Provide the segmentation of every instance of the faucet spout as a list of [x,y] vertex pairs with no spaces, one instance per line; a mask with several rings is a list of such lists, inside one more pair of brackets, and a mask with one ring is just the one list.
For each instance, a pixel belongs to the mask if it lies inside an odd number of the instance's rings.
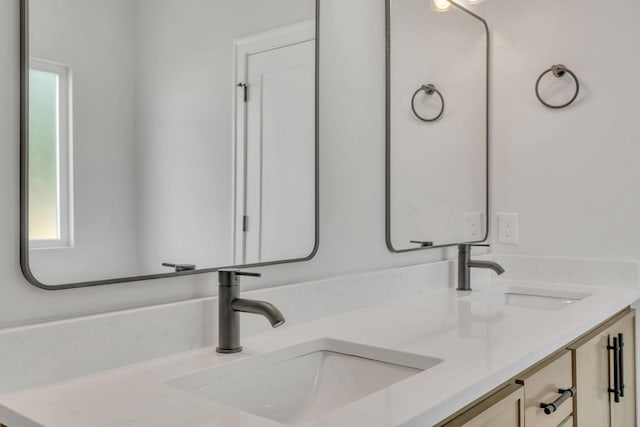
[[[471,268],[477,268],[490,269],[499,275],[505,273],[504,267],[495,262],[491,261],[471,260],[471,252],[472,244],[458,244],[458,285],[457,290],[462,291],[471,291]],[[479,245],[482,246],[489,246],[487,245]]]
[[490,269],[499,275],[501,275],[506,272],[503,267],[499,264],[495,262],[491,261],[469,260],[467,265],[471,268],[479,268]]
[[267,318],[274,329],[281,326],[285,323],[284,317],[278,308],[269,302],[238,298],[231,301],[231,307],[234,311],[261,315]]
[[259,273],[242,272],[235,270],[219,270],[218,319],[218,343],[217,352],[226,354],[242,352],[242,347],[240,344],[240,313],[249,313],[262,315],[269,320],[273,328],[277,328],[285,323],[284,317],[277,307],[272,304],[267,302],[240,298],[240,287],[239,276],[261,277]]

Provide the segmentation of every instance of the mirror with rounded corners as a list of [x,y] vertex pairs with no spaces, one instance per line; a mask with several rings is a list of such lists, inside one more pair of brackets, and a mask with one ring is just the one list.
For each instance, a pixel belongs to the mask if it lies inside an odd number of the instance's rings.
[[210,272],[229,267],[249,267],[307,260],[316,254],[318,241],[318,101],[317,0],[21,0],[22,23],[21,214],[21,261],[24,274],[31,283],[44,289],[54,290]]
[[459,2],[427,0],[386,0],[387,10],[387,107],[386,235],[388,248],[394,253],[453,245],[464,242],[481,242],[488,236],[488,109],[489,37],[486,22]]

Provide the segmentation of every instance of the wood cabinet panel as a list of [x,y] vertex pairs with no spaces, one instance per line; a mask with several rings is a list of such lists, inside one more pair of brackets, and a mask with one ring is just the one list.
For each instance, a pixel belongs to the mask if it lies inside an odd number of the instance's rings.
[[516,384],[512,384],[478,404],[450,422],[445,424],[443,427],[524,427],[524,392],[522,387]]
[[575,413],[576,423],[582,427],[605,427],[610,425],[610,406],[608,389],[609,385],[609,355],[606,349],[608,342],[607,330],[597,334],[573,351],[575,384],[578,392],[575,398]]
[[[636,409],[635,358],[635,313],[633,312],[619,321],[610,329],[610,337],[623,337],[622,360],[619,362],[622,369],[624,389],[623,395],[618,403],[611,399],[611,427],[627,427],[636,425]],[[613,361],[610,362],[610,377],[613,378]]]
[[[578,392],[575,398],[575,425],[582,427],[628,427],[636,425],[635,337],[635,311],[627,310],[590,334],[569,347],[573,351],[574,367],[574,379]],[[616,365],[623,367],[622,371],[624,388],[624,394],[617,403],[610,389],[615,387],[615,381]],[[622,358],[617,360],[615,351],[609,347],[619,338],[623,337]]]

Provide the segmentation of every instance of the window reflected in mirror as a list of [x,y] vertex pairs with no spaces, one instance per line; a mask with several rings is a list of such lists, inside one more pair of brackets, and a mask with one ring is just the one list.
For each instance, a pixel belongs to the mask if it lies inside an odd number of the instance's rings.
[[43,61],[31,60],[29,72],[29,103],[30,107],[29,124],[30,143],[29,148],[29,221],[30,225],[29,234],[30,245],[35,248],[60,247],[67,246],[71,244],[70,198],[69,177],[70,173],[69,164],[70,141],[69,126],[71,118],[70,93],[70,70],[64,66]]

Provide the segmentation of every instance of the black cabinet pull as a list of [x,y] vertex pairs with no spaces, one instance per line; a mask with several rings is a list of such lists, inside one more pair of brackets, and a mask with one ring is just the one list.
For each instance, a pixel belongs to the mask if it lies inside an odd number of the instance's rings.
[[624,344],[624,337],[622,333],[618,333],[618,356],[619,376],[620,398],[624,397],[624,391],[625,387],[624,380],[624,354],[623,350]]
[[576,387],[572,387],[568,389],[559,389],[558,392],[562,395],[552,403],[547,404],[545,403],[541,403],[540,406],[544,411],[545,414],[550,415],[556,412],[561,405],[566,401],[571,398],[575,396],[576,392]]
[[614,385],[612,389],[610,385],[608,391],[614,394],[614,399],[615,403],[619,403],[621,395],[620,372],[620,364],[621,356],[620,347],[618,337],[612,337],[613,345],[608,345],[607,348],[609,351],[613,351],[613,369]]

